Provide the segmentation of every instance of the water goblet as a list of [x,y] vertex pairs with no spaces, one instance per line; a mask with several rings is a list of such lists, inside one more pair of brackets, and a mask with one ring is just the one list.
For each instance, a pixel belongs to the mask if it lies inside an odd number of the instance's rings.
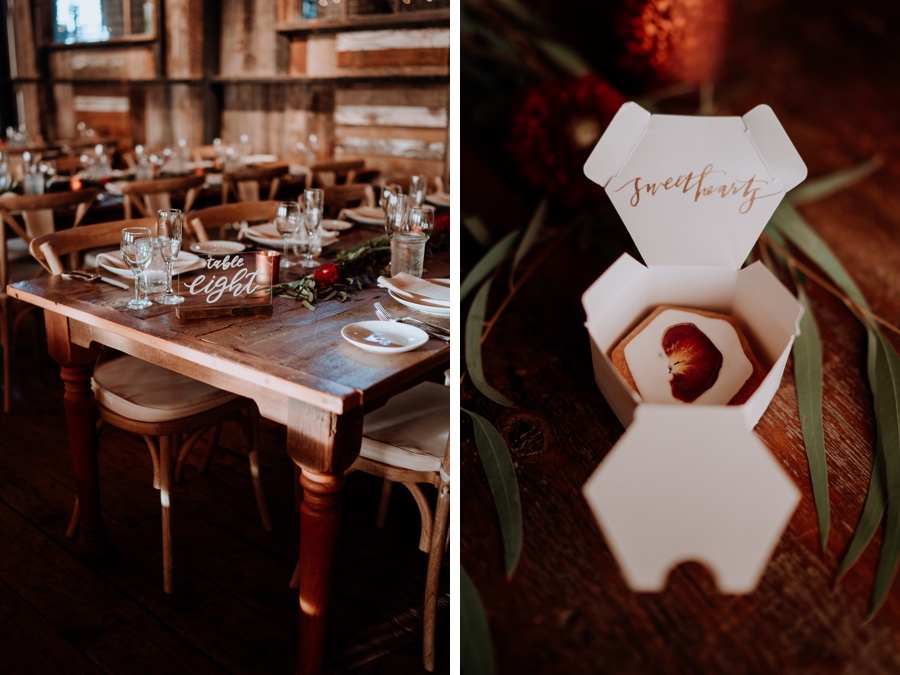
[[304,257],[300,262],[300,265],[307,268],[316,267],[320,264],[314,260],[313,253],[313,240],[316,235],[323,216],[324,198],[324,192],[320,189],[306,189],[304,192],[304,207],[303,222],[307,236],[307,245]]
[[275,225],[278,232],[282,235],[284,240],[283,251],[281,258],[280,267],[284,269],[290,268],[291,264],[288,258],[288,240],[291,235],[297,235],[301,222],[300,206],[298,202],[294,201],[281,201],[276,203]]
[[175,294],[172,287],[173,268],[181,249],[183,234],[183,215],[181,210],[176,209],[158,210],[157,237],[160,252],[166,267],[166,291],[154,299],[157,303],[167,305],[175,305],[184,301],[183,297]]
[[140,297],[140,276],[150,261],[153,250],[153,239],[150,229],[146,227],[137,227],[133,228],[124,228],[121,233],[120,250],[123,260],[129,268],[134,276],[135,290],[135,298],[127,303],[126,307],[133,309],[142,309],[152,305],[151,300]]
[[429,206],[411,207],[409,218],[409,230],[424,233],[427,239],[433,234],[434,228],[435,215],[434,208]]
[[394,233],[403,230],[408,229],[408,221],[410,205],[410,200],[409,196],[401,193],[392,195],[389,200],[385,224],[385,229],[388,237],[392,237]]
[[427,176],[423,174],[410,176],[409,193],[411,205],[417,207],[423,204],[427,190]]
[[386,183],[380,187],[377,194],[378,206],[382,208],[386,216],[391,196],[402,193],[402,189],[400,185],[395,183]]

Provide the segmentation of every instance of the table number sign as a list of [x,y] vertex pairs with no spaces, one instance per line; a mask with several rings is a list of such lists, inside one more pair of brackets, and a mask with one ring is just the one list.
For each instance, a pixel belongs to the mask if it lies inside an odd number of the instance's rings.
[[179,294],[185,298],[184,302],[176,306],[176,316],[182,320],[232,316],[266,315],[272,313],[272,296],[270,283],[263,281],[271,278],[271,269],[260,269],[259,264],[271,266],[271,262],[257,257],[255,253],[241,253],[222,256],[212,256],[207,259],[205,267],[193,273],[181,275],[178,282]]

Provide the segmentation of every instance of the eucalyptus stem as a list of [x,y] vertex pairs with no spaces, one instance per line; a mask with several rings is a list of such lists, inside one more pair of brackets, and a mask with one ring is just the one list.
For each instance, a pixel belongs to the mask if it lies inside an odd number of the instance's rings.
[[763,233],[759,241],[777,252],[785,261],[789,267],[800,271],[824,290],[842,302],[862,323],[866,323],[865,318],[869,319],[900,335],[900,329],[869,309],[860,305],[828,281],[812,268],[796,258],[792,253]]

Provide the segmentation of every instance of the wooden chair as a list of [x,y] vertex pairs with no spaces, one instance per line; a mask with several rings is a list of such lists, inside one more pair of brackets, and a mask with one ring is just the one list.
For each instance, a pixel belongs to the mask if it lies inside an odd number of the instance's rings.
[[[393,482],[400,482],[412,494],[419,509],[421,522],[419,549],[428,554],[423,620],[423,664],[428,671],[433,671],[437,598],[442,558],[449,536],[450,480],[450,397],[446,385],[426,382],[390,399],[386,405],[365,416],[360,454],[347,473],[359,470],[385,479],[376,522],[379,527],[384,527]],[[437,490],[437,501],[433,512],[420,484],[432,484]],[[296,568],[290,586],[296,589],[298,573]]]
[[208,231],[215,230],[217,238],[224,238],[224,230],[233,225],[245,222],[249,224],[269,222],[274,222],[276,207],[276,201],[256,201],[219,205],[197,210],[187,215],[185,231],[189,230],[197,242],[204,242],[209,240]]
[[354,183],[357,172],[364,170],[365,160],[330,160],[313,163],[309,168],[307,175],[306,187],[327,187]]
[[351,184],[347,185],[340,185],[322,188],[325,208],[325,218],[336,218],[342,209],[355,207],[363,205],[368,206],[375,206],[375,194],[371,185],[361,184]]
[[236,202],[246,202],[259,201],[261,183],[268,182],[268,190],[266,199],[273,200],[281,181],[289,172],[289,165],[285,163],[275,163],[254,167],[243,167],[234,171],[227,171],[223,173],[222,191],[222,204],[228,203],[229,195],[233,194]]
[[[7,414],[11,409],[11,360],[13,336],[20,321],[28,312],[16,313],[6,291],[7,284],[30,278],[40,271],[28,254],[28,247],[33,238],[53,231],[56,227],[54,209],[75,208],[73,227],[78,227],[99,193],[98,189],[73,192],[52,193],[40,195],[17,195],[0,197],[0,347],[3,351],[3,409]],[[16,217],[16,213],[22,217],[21,223]]]
[[[171,509],[173,483],[180,477],[184,460],[200,438],[213,429],[211,448],[217,444],[220,426],[229,419],[238,425],[248,457],[255,496],[263,527],[270,532],[272,527],[260,479],[257,447],[259,414],[254,402],[134,357],[126,355],[100,362],[94,370],[93,387],[101,422],[143,437],[151,454],[154,470],[153,486],[159,489],[162,513],[162,540],[164,589],[167,594],[174,592]],[[31,242],[31,252],[53,275],[64,272],[61,256],[90,247],[111,245],[118,241],[123,227],[146,223],[146,219],[109,222],[44,235]],[[78,520],[77,500],[67,535],[74,536]]]
[[128,182],[122,186],[124,213],[126,219],[131,219],[134,211],[141,216],[154,216],[158,210],[172,208],[172,193],[185,192],[184,203],[182,209],[184,213],[189,212],[200,190],[206,182],[203,175],[191,175],[189,176],[143,181]]

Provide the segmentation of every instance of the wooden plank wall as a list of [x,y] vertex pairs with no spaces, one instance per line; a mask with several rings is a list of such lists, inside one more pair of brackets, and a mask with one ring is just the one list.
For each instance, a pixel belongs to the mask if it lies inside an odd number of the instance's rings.
[[[382,170],[443,174],[447,165],[447,135],[449,112],[449,26],[376,27],[370,30],[327,30],[310,32],[283,22],[296,16],[291,0],[221,0],[218,24],[222,27],[216,44],[204,43],[203,18],[204,0],[156,0],[161,4],[162,38],[104,46],[54,48],[48,52],[49,87],[26,82],[17,86],[29,115],[28,128],[42,129],[37,113],[42,90],[49,100],[51,125],[43,124],[46,139],[74,138],[76,124],[91,112],[100,133],[113,136],[127,122],[133,142],[155,149],[173,145],[182,137],[193,147],[216,135],[232,144],[244,133],[249,134],[253,153],[271,153],[296,162],[295,145],[315,133],[319,142],[318,159],[361,157]],[[39,77],[30,15],[21,2],[11,3],[16,39],[14,49],[19,67],[14,77]],[[203,73],[205,51],[218,50],[218,73]],[[220,104],[216,116],[204,115],[204,106],[211,98]],[[111,109],[104,110],[97,89],[106,89]],[[79,110],[76,104],[92,96],[92,110]],[[128,98],[129,110],[121,111],[121,97]]]

